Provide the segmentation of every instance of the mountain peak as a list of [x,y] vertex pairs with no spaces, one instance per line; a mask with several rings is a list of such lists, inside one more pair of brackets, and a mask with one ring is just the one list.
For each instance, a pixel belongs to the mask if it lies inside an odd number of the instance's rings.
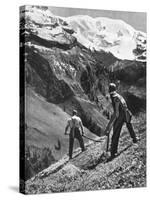
[[[26,19],[32,23],[33,23],[33,30],[35,29],[36,32],[37,28],[40,36],[50,40],[52,35],[59,35],[64,34],[63,31],[67,31],[72,34],[75,39],[87,48],[98,51],[103,50],[112,53],[116,57],[120,59],[135,60],[146,61],[146,34],[142,32],[135,30],[133,27],[122,20],[118,19],[113,19],[105,17],[99,17],[93,18],[87,15],[79,15],[67,17],[63,17],[55,16],[47,7],[31,6],[26,6],[26,13],[25,11]],[[71,36],[63,35],[66,41],[66,36],[69,37]],[[25,14],[21,13],[21,16]],[[41,32],[42,30],[42,36]]]
[[[88,48],[93,49],[99,50],[103,49],[105,51],[113,53],[113,55],[119,58],[120,59],[127,59],[132,60],[136,59],[136,55],[134,54],[133,50],[137,48],[139,43],[138,35],[140,34],[144,41],[146,41],[146,34],[143,33],[134,29],[133,27],[122,20],[103,17],[92,18],[92,17],[85,15],[87,16],[81,15],[83,16],[75,16],[66,18],[66,21],[68,21],[70,26],[75,30],[75,35],[80,43],[81,43]],[[145,49],[146,52],[146,47],[144,43],[140,42],[141,48]]]

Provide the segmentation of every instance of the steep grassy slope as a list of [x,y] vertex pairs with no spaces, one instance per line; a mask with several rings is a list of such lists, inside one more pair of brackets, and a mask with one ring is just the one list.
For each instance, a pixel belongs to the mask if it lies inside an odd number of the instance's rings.
[[107,189],[123,188],[144,187],[146,186],[146,132],[145,134],[146,126],[145,115],[141,114],[133,120],[136,132],[140,139],[137,145],[133,145],[128,132],[124,126],[119,144],[118,155],[113,161],[105,162],[105,157],[103,156],[103,152],[105,148],[105,143],[101,142],[105,140],[103,140],[99,143],[91,144],[87,147],[87,151],[74,157],[72,161],[68,161],[67,157],[65,157],[57,163],[53,165],[26,182],[26,194],[38,193],[57,192],[82,191],[92,190]]
[[[37,94],[28,86],[26,89],[26,101],[25,110],[26,108],[25,117],[25,155],[22,156],[25,158],[25,180],[29,179],[37,173],[46,168],[50,165],[54,163],[61,158],[65,154],[68,152],[69,144],[69,136],[64,136],[64,132],[67,122],[70,117],[67,113],[62,110],[59,106],[52,103],[47,102],[44,98]],[[91,138],[95,138],[94,134],[87,129],[85,127],[84,130],[85,134]],[[74,148],[76,148],[80,145],[76,139],[74,143]],[[88,139],[84,138],[84,142],[88,144]]]
[[[69,142],[68,138],[69,137],[64,135],[64,131],[67,123],[67,121],[70,117],[67,113],[62,110],[61,108],[54,104],[46,102],[45,99],[35,93],[31,89],[27,88],[26,93],[26,135],[25,133],[26,141],[26,145],[30,146],[43,147],[50,147],[56,159],[60,159],[64,153],[68,153],[68,142]],[[85,127],[85,132],[87,136],[94,137],[94,135],[89,131]],[[59,140],[61,145],[61,149],[56,151],[55,147],[58,143],[58,139]],[[78,145],[77,141],[75,142],[75,149]],[[87,140],[84,141],[87,142]]]

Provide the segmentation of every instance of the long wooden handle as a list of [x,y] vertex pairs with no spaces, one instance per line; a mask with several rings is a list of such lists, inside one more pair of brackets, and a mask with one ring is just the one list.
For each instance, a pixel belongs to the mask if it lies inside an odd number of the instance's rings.
[[109,139],[110,131],[107,136],[107,141],[106,152],[108,152],[109,148]]

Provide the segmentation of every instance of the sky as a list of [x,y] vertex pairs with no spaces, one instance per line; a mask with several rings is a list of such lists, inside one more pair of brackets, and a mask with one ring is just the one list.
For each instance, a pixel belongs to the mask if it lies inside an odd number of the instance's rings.
[[137,30],[139,30],[145,32],[146,32],[146,13],[142,12],[136,12],[120,11],[102,10],[85,9],[73,8],[54,7],[53,7],[49,7],[50,11],[55,15],[65,17],[76,15],[88,15],[95,18],[96,17],[107,17],[115,19],[120,19],[124,21],[132,26]]

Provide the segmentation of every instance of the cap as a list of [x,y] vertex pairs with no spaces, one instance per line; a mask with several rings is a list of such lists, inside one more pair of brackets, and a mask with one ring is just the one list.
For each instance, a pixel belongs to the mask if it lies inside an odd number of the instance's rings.
[[109,93],[116,91],[116,84],[112,83],[110,83],[109,86]]

